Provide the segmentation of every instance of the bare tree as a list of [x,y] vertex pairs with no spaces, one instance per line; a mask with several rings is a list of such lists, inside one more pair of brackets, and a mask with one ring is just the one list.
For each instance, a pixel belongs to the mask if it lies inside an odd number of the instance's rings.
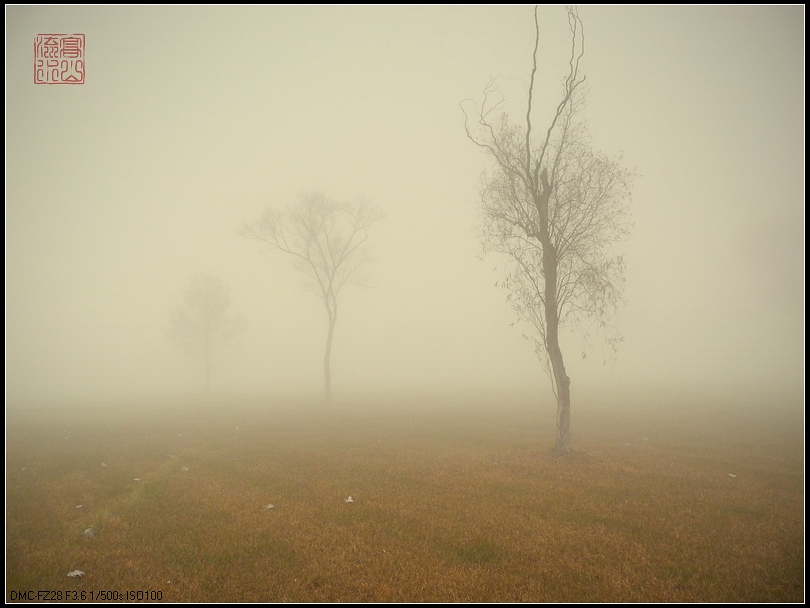
[[205,373],[205,391],[210,393],[211,370],[234,350],[237,345],[238,338],[247,325],[243,316],[228,314],[231,302],[229,288],[219,279],[207,274],[201,274],[193,277],[189,286],[185,291],[183,303],[175,306],[170,315],[169,338],[176,343],[189,355],[203,362]]
[[513,123],[505,113],[492,120],[491,116],[500,112],[503,103],[490,101],[498,92],[491,80],[473,121],[465,111],[467,136],[493,160],[493,170],[482,177],[481,190],[485,249],[507,255],[507,271],[501,285],[510,291],[508,298],[518,316],[528,324],[537,355],[548,373],[557,402],[556,453],[565,454],[571,450],[570,408],[570,385],[559,340],[560,329],[578,327],[586,336],[594,329],[604,334],[608,345],[614,349],[622,339],[608,321],[622,297],[624,263],[622,257],[613,255],[612,244],[627,237],[630,230],[625,218],[633,174],[621,167],[621,157],[611,158],[593,150],[587,128],[580,118],[585,78],[579,71],[584,49],[582,23],[575,8],[569,7],[567,13],[571,36],[570,60],[558,103],[545,130],[538,137],[533,130],[533,102],[536,92],[537,55],[540,38],[537,11],[535,7],[535,44],[526,113],[522,123]]
[[358,271],[367,260],[366,254],[361,246],[366,242],[370,225],[382,218],[382,214],[373,206],[361,200],[353,204],[338,203],[329,199],[318,191],[301,197],[297,205],[290,206],[283,213],[267,208],[259,220],[244,224],[240,231],[240,235],[269,243],[271,249],[277,249],[289,255],[294,266],[307,277],[306,287],[321,299],[326,309],[328,324],[328,330],[324,360],[324,377],[325,395],[328,400],[331,396],[331,371],[330,360],[334,331],[337,319],[338,297],[344,286],[363,283]]

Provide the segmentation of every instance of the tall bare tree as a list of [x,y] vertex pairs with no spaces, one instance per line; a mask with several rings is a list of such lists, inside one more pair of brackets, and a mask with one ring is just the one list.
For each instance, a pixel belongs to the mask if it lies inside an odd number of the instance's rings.
[[382,218],[382,214],[373,206],[361,200],[353,204],[337,203],[318,191],[302,196],[298,203],[290,206],[283,212],[267,208],[259,220],[244,224],[240,230],[242,236],[260,240],[289,255],[294,266],[307,277],[306,287],[320,298],[325,306],[328,322],[328,330],[324,360],[324,385],[326,399],[331,398],[331,352],[338,308],[338,297],[342,289],[349,284],[362,284],[359,269],[368,259],[362,246],[367,240],[369,226]]
[[229,288],[219,279],[207,274],[201,274],[193,277],[189,286],[185,291],[183,302],[175,306],[170,315],[170,326],[168,337],[177,344],[189,355],[202,361],[204,366],[206,392],[210,392],[211,376],[212,369],[234,350],[237,345],[238,336],[245,330],[246,322],[243,316],[229,314],[231,301]]
[[583,103],[585,77],[579,71],[584,51],[583,26],[576,9],[569,6],[567,13],[571,36],[570,58],[559,101],[540,135],[532,129],[540,29],[535,7],[535,42],[526,113],[521,123],[513,123],[505,113],[499,113],[503,103],[491,101],[498,91],[490,80],[474,119],[465,111],[467,137],[486,152],[494,167],[482,177],[481,190],[485,249],[506,254],[508,263],[502,285],[510,291],[508,298],[519,317],[528,323],[537,354],[550,377],[557,402],[556,453],[567,454],[572,448],[570,419],[571,391],[559,337],[561,327],[579,327],[586,335],[593,329],[603,332],[609,346],[615,348],[621,338],[608,321],[622,299],[624,263],[622,257],[614,255],[612,244],[627,237],[629,230],[625,217],[634,175],[621,167],[621,156],[612,158],[593,150],[587,129],[579,114]]

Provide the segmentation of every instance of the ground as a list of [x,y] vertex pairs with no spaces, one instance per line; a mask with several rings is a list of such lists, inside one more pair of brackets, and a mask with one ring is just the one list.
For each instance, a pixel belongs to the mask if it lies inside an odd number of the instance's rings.
[[[804,601],[804,453],[802,400],[733,399],[696,393],[688,395],[654,394],[613,401],[581,398],[572,408],[574,451],[567,459],[553,456],[554,408],[544,396],[441,397],[432,396],[336,398],[332,403],[298,398],[161,400],[7,407],[6,468],[6,600],[33,599],[29,591],[58,591],[51,599],[99,599],[158,599],[168,601]],[[67,578],[68,571],[84,570],[82,578]]]

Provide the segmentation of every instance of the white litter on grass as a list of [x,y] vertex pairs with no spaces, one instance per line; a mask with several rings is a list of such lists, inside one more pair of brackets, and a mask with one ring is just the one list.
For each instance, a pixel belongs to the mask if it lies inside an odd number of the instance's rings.
[[102,467],[106,467],[107,465],[106,463],[102,462],[101,465]]
[[75,570],[73,571],[68,573],[67,576],[73,578],[79,578],[85,575],[85,572],[84,572],[80,570]]
[[140,478],[134,478],[133,481],[139,481],[142,479]]
[[93,529],[92,528],[88,528],[83,532],[83,536],[86,538],[91,538],[93,537],[95,533]]
[[171,458],[172,458],[176,457],[172,454],[167,455]]
[[189,469],[190,468],[185,466],[180,470],[184,471],[188,471]]
[[83,505],[79,504],[81,505],[77,505],[76,508],[78,509],[83,507]]
[[729,473],[729,477],[734,478],[738,477],[737,476],[733,474]]
[[349,503],[353,503],[354,501],[354,500],[350,495],[348,498],[344,499],[344,502],[348,504]]
[[264,506],[265,511],[266,510],[269,510],[274,508],[274,505],[272,504],[268,504]]

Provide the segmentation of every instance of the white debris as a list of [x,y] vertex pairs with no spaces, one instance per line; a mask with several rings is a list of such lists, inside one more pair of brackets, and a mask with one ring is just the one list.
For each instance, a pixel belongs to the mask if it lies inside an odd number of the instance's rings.
[[140,478],[133,478],[133,481],[139,481],[142,479]]
[[737,476],[733,474],[729,473],[729,477],[734,478],[738,477]]
[[79,578],[85,575],[85,572],[84,572],[80,570],[75,570],[73,571],[68,573],[67,576],[73,578]]
[[95,533],[93,529],[92,528],[88,528],[83,532],[83,536],[86,538],[91,538],[93,537]]
[[269,510],[274,508],[274,505],[272,504],[268,504],[264,506],[265,511],[266,510]]
[[189,469],[190,468],[185,466],[180,470],[184,471],[188,471]]
[[344,502],[348,504],[349,503],[353,503],[354,501],[354,500],[350,495],[348,498],[344,499]]
[[106,467],[107,465],[106,463],[102,462],[101,465],[102,467]]
[[81,505],[77,505],[76,508],[78,509],[83,507],[83,505],[79,504]]

